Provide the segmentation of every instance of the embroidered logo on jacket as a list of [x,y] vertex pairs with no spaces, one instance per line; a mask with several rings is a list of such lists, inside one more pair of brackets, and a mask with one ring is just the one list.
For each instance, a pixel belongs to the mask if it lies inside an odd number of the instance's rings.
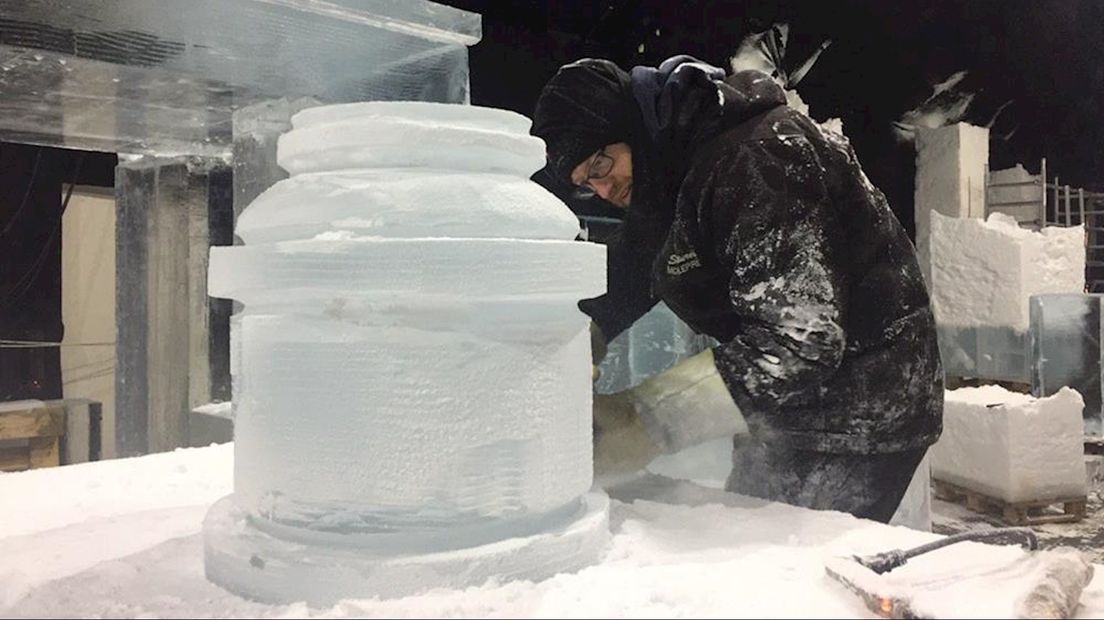
[[684,254],[672,254],[667,258],[666,273],[673,276],[681,275],[694,268],[701,267],[701,263],[695,250]]

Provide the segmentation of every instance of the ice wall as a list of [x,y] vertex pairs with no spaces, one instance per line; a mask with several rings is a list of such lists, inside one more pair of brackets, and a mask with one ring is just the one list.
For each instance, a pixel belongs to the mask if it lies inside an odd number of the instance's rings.
[[434,587],[475,585],[489,578],[542,578],[596,561],[608,536],[606,496],[591,492],[591,376],[588,321],[575,304],[605,291],[604,246],[574,241],[579,223],[564,204],[527,178],[544,163],[544,144],[528,135],[529,119],[503,110],[410,102],[354,104],[307,109],[292,117],[292,130],[279,138],[278,163],[292,175],[261,194],[241,215],[235,231],[246,245],[211,250],[211,294],[243,302],[245,309],[234,321],[235,494],[212,509],[205,526],[208,576],[232,591],[269,601],[325,603],[348,597],[403,595]]
[[1046,293],[1081,293],[1084,288],[1084,233],[1082,227],[1063,228],[1049,227],[1038,233],[1020,228],[1011,216],[995,212],[986,220],[948,217],[931,213],[931,297],[940,334],[941,350],[948,374],[1027,382],[1029,378],[1027,331],[1030,323],[1029,302],[1031,296]]
[[1081,412],[1083,405],[1081,395],[1066,387],[1051,396],[1037,399],[1028,395],[1009,391],[998,385],[948,391],[945,398],[943,435],[930,451],[933,477],[965,487],[1008,502],[1071,498],[1083,496],[1086,491]]

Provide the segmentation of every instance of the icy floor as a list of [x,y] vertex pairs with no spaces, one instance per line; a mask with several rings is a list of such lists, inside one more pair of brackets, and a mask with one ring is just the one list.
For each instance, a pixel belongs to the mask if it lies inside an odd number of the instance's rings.
[[[824,561],[836,555],[873,552],[930,541],[934,535],[858,520],[839,513],[820,513],[727,494],[714,488],[716,480],[697,476],[699,484],[653,474],[617,485],[613,490],[613,542],[604,562],[577,574],[561,575],[540,583],[489,584],[461,591],[441,590],[399,600],[348,600],[328,609],[310,609],[302,605],[270,606],[244,601],[204,581],[199,527],[209,504],[231,490],[232,448],[227,445],[128,459],[0,476],[0,616],[31,617],[658,617],[873,617],[852,595],[824,576]],[[961,545],[947,549],[944,562],[930,558],[943,580],[961,581],[951,567],[970,565],[981,575],[1020,552],[1010,548]],[[1104,616],[1104,579],[1098,577],[1082,599],[1081,617]],[[1009,596],[999,588],[977,587],[971,596],[995,609]],[[670,475],[693,474],[674,462],[654,468]]]

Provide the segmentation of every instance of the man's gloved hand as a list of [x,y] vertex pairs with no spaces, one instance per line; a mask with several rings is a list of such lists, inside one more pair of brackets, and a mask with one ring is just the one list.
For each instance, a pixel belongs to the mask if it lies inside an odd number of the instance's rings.
[[714,365],[712,350],[706,350],[645,381],[636,387],[613,395],[594,394],[594,467],[596,476],[629,473],[643,468],[653,459],[663,453],[672,453],[710,440],[747,432],[747,425]]
[[595,394],[593,407],[594,421],[594,475],[599,478],[633,473],[643,468],[662,452],[646,431],[636,409],[631,389],[613,395]]
[[672,453],[711,440],[749,432],[743,415],[735,403],[716,367],[712,350],[708,349],[682,361],[665,371],[648,379],[632,389],[635,408],[646,430],[664,452]]

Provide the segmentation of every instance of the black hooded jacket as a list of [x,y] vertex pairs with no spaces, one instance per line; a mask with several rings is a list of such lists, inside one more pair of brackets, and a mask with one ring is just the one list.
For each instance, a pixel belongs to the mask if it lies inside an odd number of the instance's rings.
[[[661,299],[691,327],[720,341],[713,353],[718,370],[757,439],[795,449],[848,454],[889,453],[932,445],[941,431],[943,384],[933,316],[912,245],[881,192],[869,183],[846,139],[823,131],[806,116],[787,106],[783,90],[767,75],[747,71],[725,78],[720,70],[684,57],[669,60],[657,69],[636,68],[631,75],[631,89],[645,134],[634,146],[634,195],[621,236],[609,241],[609,293],[579,304],[611,339]],[[647,181],[635,164],[640,148],[651,149],[645,158]]]

